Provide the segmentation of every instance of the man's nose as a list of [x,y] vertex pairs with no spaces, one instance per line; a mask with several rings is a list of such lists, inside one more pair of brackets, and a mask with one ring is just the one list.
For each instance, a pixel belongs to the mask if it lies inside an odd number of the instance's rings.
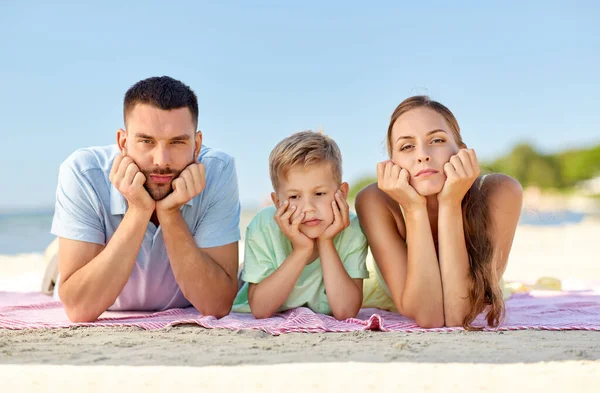
[[160,167],[165,167],[169,165],[170,163],[170,154],[168,149],[162,146],[158,145],[155,150],[154,153],[154,165]]

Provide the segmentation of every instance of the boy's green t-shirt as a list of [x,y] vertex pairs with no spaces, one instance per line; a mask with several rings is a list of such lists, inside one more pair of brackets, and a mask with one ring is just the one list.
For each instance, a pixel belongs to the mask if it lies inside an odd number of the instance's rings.
[[[283,234],[274,219],[276,210],[275,206],[270,206],[261,210],[253,219],[247,229],[245,241],[244,264],[241,278],[245,282],[237,295],[232,308],[232,312],[251,312],[248,300],[248,283],[259,283],[275,271],[284,261],[292,251],[291,242]],[[318,258],[304,268],[291,293],[278,311],[283,311],[297,307],[304,306],[318,313],[328,314],[332,313],[326,294],[320,259]],[[360,227],[356,214],[350,212],[350,225],[334,238],[334,243],[344,267],[350,277],[364,279],[370,277],[366,267],[367,241]]]

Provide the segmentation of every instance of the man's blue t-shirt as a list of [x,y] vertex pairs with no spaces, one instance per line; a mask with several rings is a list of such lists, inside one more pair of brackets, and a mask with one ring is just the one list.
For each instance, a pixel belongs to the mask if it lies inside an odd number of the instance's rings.
[[[127,201],[108,179],[114,159],[120,152],[117,145],[79,149],[72,154],[60,165],[54,217],[51,232],[58,237],[104,245],[108,243],[121,222],[127,209]],[[202,145],[199,160],[206,168],[206,185],[204,190],[181,208],[182,214],[199,248],[217,247],[236,242],[240,239],[239,221],[240,217],[240,207],[237,176],[233,158],[225,153]],[[163,238],[161,227],[149,222],[144,239],[128,282],[109,310],[162,310],[170,308],[191,306],[190,302],[184,297],[173,275]],[[58,298],[58,285],[55,289],[55,297]]]

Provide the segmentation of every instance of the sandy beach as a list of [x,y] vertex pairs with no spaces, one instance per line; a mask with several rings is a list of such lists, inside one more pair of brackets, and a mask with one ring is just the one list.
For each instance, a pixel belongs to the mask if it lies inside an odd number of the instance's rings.
[[[27,391],[45,391],[49,384],[60,390],[73,390],[83,388],[87,391],[124,390],[170,391],[174,388],[201,388],[288,391],[362,391],[375,388],[390,392],[404,387],[416,391],[463,391],[465,386],[483,391],[498,392],[516,388],[548,392],[593,391],[600,381],[600,332],[570,331],[533,331],[433,333],[396,333],[366,332],[335,334],[287,334],[275,337],[262,332],[246,331],[209,330],[196,326],[185,325],[156,331],[147,331],[131,328],[79,328],[50,330],[0,331],[0,379],[9,378],[12,390]],[[543,276],[560,277],[564,289],[580,289],[600,281],[600,259],[594,249],[600,230],[600,222],[588,218],[581,223],[546,227],[522,225],[518,228],[505,279],[532,282]],[[0,256],[0,291],[37,290],[44,265],[41,254],[24,254],[15,256]],[[189,371],[199,378],[190,380]],[[244,225],[252,216],[246,216],[242,220]]]

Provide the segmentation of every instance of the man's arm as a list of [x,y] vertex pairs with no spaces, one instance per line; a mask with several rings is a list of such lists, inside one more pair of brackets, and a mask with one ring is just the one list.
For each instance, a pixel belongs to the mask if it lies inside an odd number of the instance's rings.
[[102,245],[63,238],[59,238],[59,270],[60,276],[59,295],[69,319],[74,322],[89,322],[95,320],[114,303],[128,280],[140,249],[151,213],[138,211],[130,209],[106,246]]
[[163,232],[163,237],[174,276],[183,294],[199,312],[219,318],[227,315],[230,311],[238,289],[237,276],[239,256],[238,251],[238,242],[231,243],[223,246],[199,249],[180,211],[161,212],[159,219]]

